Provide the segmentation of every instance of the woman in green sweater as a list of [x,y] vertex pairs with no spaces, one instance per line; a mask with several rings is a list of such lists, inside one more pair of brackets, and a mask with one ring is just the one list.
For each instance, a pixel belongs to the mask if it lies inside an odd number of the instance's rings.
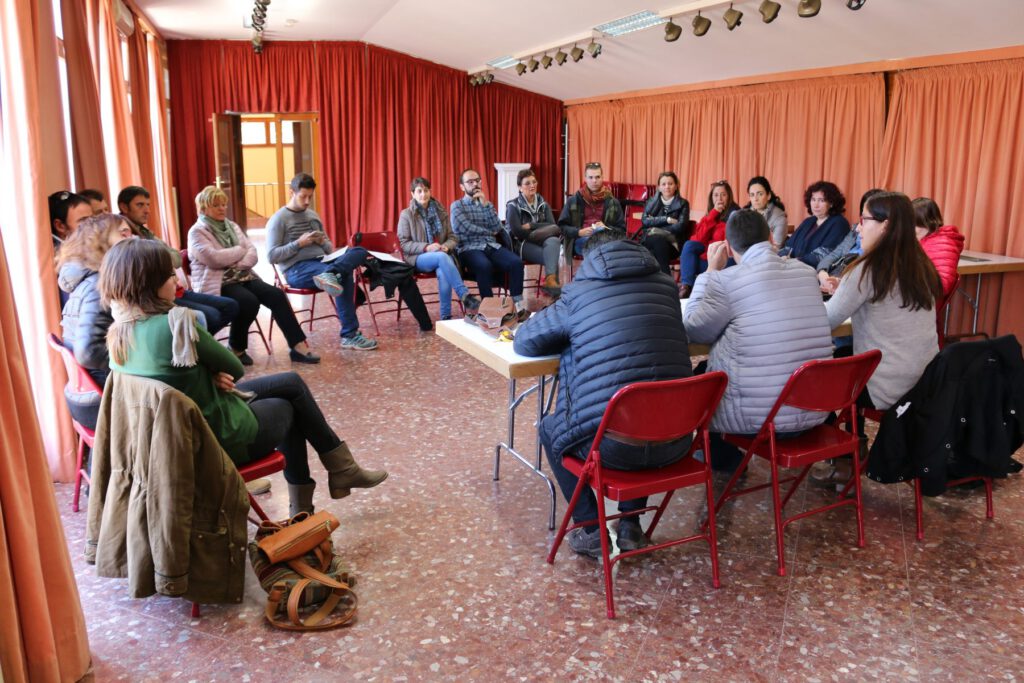
[[346,444],[331,429],[304,381],[295,373],[281,373],[237,383],[245,372],[239,359],[195,322],[194,312],[174,305],[176,279],[169,252],[158,243],[145,240],[129,240],[113,247],[102,261],[99,286],[104,303],[110,306],[114,319],[107,336],[111,370],[156,379],[174,387],[195,401],[224,449],[236,464],[243,464],[279,449],[287,459],[284,474],[288,483],[291,514],[313,510],[312,497],[315,485],[308,468],[306,442],[313,446],[329,474],[328,481],[331,498],[345,498],[352,488],[372,488],[387,478],[387,472],[364,470],[356,463]]

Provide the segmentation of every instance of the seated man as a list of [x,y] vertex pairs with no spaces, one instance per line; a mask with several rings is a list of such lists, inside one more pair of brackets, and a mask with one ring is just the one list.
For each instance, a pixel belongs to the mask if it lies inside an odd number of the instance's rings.
[[[378,341],[365,337],[360,331],[356,308],[353,274],[355,269],[366,264],[371,257],[367,251],[360,247],[349,248],[346,253],[329,262],[321,261],[322,257],[335,251],[331,241],[324,232],[320,216],[310,207],[316,186],[314,178],[306,173],[300,173],[291,180],[289,202],[272,216],[267,224],[267,254],[270,262],[281,266],[283,274],[290,286],[298,288],[315,288],[326,292],[334,301],[341,327],[341,349],[368,351],[378,349]],[[407,283],[400,286],[401,294],[423,330],[433,329],[421,297],[410,275]]]
[[493,274],[495,269],[507,274],[509,292],[512,296],[519,321],[523,321],[530,316],[523,303],[523,289],[524,265],[520,257],[497,241],[504,230],[493,205],[487,199],[481,187],[481,175],[472,168],[464,170],[460,177],[460,185],[465,195],[451,204],[450,208],[452,229],[458,239],[458,253],[476,280],[481,298],[493,297]]
[[[622,387],[637,382],[683,378],[692,375],[686,332],[682,324],[675,280],[661,272],[657,260],[641,245],[624,240],[625,232],[608,230],[595,233],[588,243],[583,264],[573,282],[564,287],[561,298],[518,329],[514,342],[515,352],[533,357],[561,353],[559,373],[559,395],[556,407],[540,424],[538,435],[562,493],[569,501],[579,480],[561,465],[564,454],[584,455],[591,446],[610,398]],[[632,445],[605,438],[600,445],[602,464],[610,468],[625,470],[656,468],[676,462],[686,454],[692,440],[689,436],[671,443]],[[576,529],[566,538],[575,552],[597,558],[601,555],[600,531],[595,524]],[[618,520],[617,545],[623,551],[647,546],[637,516]],[[573,521],[597,520],[599,503],[590,487],[583,490],[573,512]],[[620,502],[619,511],[637,510],[646,506],[646,498]]]
[[590,162],[585,165],[584,186],[567,200],[559,217],[558,224],[563,228],[563,232],[573,252],[578,255],[582,255],[584,245],[593,233],[608,228],[625,230],[625,218],[622,207],[603,182],[603,171],[600,163]]
[[[239,304],[231,298],[187,290],[179,284],[176,290],[175,304],[197,311],[201,314],[201,324],[213,335],[233,322],[239,313]],[[151,211],[151,200],[149,191],[140,186],[128,186],[121,190],[117,198],[120,214],[130,222],[134,234],[141,239],[155,240],[163,245],[169,252],[175,269],[182,267],[182,258],[180,252],[161,240],[147,226]]]
[[[698,276],[682,318],[691,341],[712,345],[706,370],[727,372],[729,383],[711,424],[711,463],[714,470],[732,473],[742,460],[741,452],[721,439],[721,433],[756,435],[791,374],[806,361],[831,358],[832,347],[830,327],[814,270],[798,260],[778,257],[771,247],[769,225],[758,211],[745,209],[734,212],[726,226],[726,241],[712,243],[708,251],[708,271]],[[826,414],[784,407],[775,419],[778,437],[793,436],[825,421]],[[725,268],[730,254],[738,265]],[[784,306],[778,306],[784,292]]]
[[88,188],[80,190],[78,194],[87,199],[90,205],[93,215],[97,215],[109,212],[109,205],[105,196],[101,191],[97,189]]

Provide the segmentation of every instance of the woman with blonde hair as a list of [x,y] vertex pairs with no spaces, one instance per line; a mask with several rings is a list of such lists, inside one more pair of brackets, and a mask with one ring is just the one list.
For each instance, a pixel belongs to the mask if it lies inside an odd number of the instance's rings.
[[229,343],[231,349],[243,365],[252,365],[254,360],[247,354],[249,328],[255,320],[262,305],[270,309],[274,321],[281,329],[290,348],[291,361],[305,363],[319,363],[321,357],[311,352],[286,294],[280,289],[264,282],[252,270],[258,259],[255,247],[238,225],[227,218],[227,195],[216,186],[207,186],[195,197],[199,219],[188,232],[188,247],[193,289],[204,294],[224,296],[235,300],[239,306],[239,313],[230,326]]
[[135,240],[112,249],[104,260],[98,284],[104,302],[109,305],[114,319],[107,337],[113,371],[151,378],[173,386],[196,402],[222,447],[236,464],[243,464],[279,449],[286,458],[284,476],[288,483],[291,514],[313,511],[312,497],[315,485],[307,461],[307,443],[313,446],[327,471],[330,496],[337,499],[348,496],[353,488],[370,488],[386,480],[388,472],[361,469],[344,441],[331,429],[303,379],[293,372],[279,373],[235,384],[245,372],[239,359],[197,324],[194,311],[174,305],[175,277],[169,252],[155,241]]
[[[107,213],[83,219],[62,245],[56,260],[59,287],[70,296],[63,308],[61,321],[63,345],[73,352],[78,363],[86,369],[99,386],[103,386],[109,372],[106,336],[111,320],[109,309],[101,304],[98,286],[100,265],[105,254],[116,243],[133,237],[131,226],[123,217]],[[89,428],[95,428],[99,406],[99,396],[95,394],[81,395],[66,395],[69,409],[75,420]]]

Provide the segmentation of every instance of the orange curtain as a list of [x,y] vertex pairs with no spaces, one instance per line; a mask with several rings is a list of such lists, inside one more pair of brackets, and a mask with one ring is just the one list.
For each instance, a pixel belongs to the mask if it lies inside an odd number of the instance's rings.
[[161,225],[165,226],[163,237],[171,246],[178,248],[182,247],[175,210],[176,205],[171,174],[168,109],[166,82],[163,64],[163,46],[161,41],[151,35],[147,35],[150,96],[150,106],[154,131],[156,186],[157,209],[160,213]]
[[[968,249],[1024,258],[1024,195],[1021,190],[1024,185],[1024,59],[920,69],[894,74],[880,173],[884,186],[896,188],[913,197],[929,196],[940,205],[947,224],[957,225],[965,235]],[[1013,333],[1024,339],[1024,273],[1001,276],[986,275],[983,282],[980,325],[999,334]],[[953,318],[961,331],[970,324]],[[974,283],[966,283],[973,296]],[[961,316],[967,312],[962,308],[957,311]]]
[[823,178],[836,182],[853,204],[848,213],[852,219],[860,193],[874,185],[880,144],[883,136],[885,94],[883,76],[876,74],[830,79],[819,79],[729,88],[579,105],[567,108],[569,128],[569,191],[581,185],[584,162],[601,161],[609,181],[649,184],[664,170],[675,170],[680,177],[682,193],[689,198],[695,216],[704,215],[710,184],[723,178],[731,182],[740,204],[746,203],[746,183],[753,175],[766,175],[786,205],[791,223],[798,223],[806,214],[802,198],[807,184]]
[[[142,182],[135,140],[135,133],[125,85],[125,70],[123,64],[119,30],[116,25],[112,0],[100,0],[99,11],[99,48],[98,52],[100,96],[103,130],[103,144],[112,195],[109,200],[112,210],[116,212],[116,193],[125,186]],[[132,99],[138,99],[137,92]]]
[[[43,337],[47,318],[55,322],[57,303],[44,191],[51,182],[65,184],[62,136],[50,136],[44,149],[42,131],[61,130],[56,53],[50,4],[24,0],[0,2],[0,393],[4,398],[0,409],[0,561],[0,680],[18,683],[25,681],[77,681],[87,674],[90,661],[86,628],[44,454],[53,444],[43,442],[45,432],[55,441],[61,423],[54,419],[53,404],[63,380],[50,379],[61,372],[48,367]],[[15,245],[17,271],[9,265],[4,242],[9,235]],[[46,374],[30,384],[28,368],[43,370]],[[40,287],[36,285],[40,273],[48,273]]]
[[[60,360],[50,356],[44,340],[48,332],[59,330],[59,301],[48,220],[47,194],[68,187],[64,136],[53,132],[63,130],[53,18],[50,4],[26,0],[0,2],[0,86],[2,105],[0,122],[0,228],[12,258],[8,265],[14,282],[18,284],[15,297],[22,338],[29,341],[25,349],[32,381],[33,403],[35,407],[52,476],[59,481],[71,481],[74,469],[74,437],[62,392],[66,377]],[[14,405],[11,394],[5,394],[4,405]],[[17,326],[5,327],[12,335]]]
[[86,8],[81,0],[61,0],[61,10],[67,71],[68,99],[73,105],[71,109],[72,149],[75,165],[74,189],[97,188],[109,195],[110,190],[104,155],[97,150],[97,141],[102,139],[102,130],[98,87],[90,38],[90,32]]
[[[140,185],[149,189],[154,199],[153,204],[158,205],[160,200],[156,178],[151,111],[149,56],[147,36],[136,19],[135,29],[127,41],[128,48],[129,76],[133,95],[131,111],[135,146],[139,171]],[[159,236],[163,236],[166,231],[162,229],[160,210],[153,210],[150,215],[148,227]]]

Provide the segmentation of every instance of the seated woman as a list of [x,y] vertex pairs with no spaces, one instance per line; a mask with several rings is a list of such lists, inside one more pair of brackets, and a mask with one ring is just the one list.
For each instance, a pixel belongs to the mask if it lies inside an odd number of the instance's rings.
[[[353,488],[371,488],[386,480],[388,472],[364,470],[356,462],[347,445],[332,431],[302,378],[294,373],[275,374],[235,384],[245,371],[239,359],[196,323],[193,311],[173,305],[176,280],[169,253],[161,245],[147,240],[132,240],[112,249],[103,262],[99,285],[103,301],[110,305],[114,320],[107,337],[113,371],[152,378],[176,388],[196,402],[224,450],[236,464],[243,464],[279,449],[286,459],[284,475],[289,486],[290,514],[313,511],[312,499],[315,483],[311,478],[307,460],[307,442],[314,447],[327,471],[330,496],[336,499],[348,496]],[[248,404],[239,393],[253,393]]]
[[722,180],[712,184],[709,195],[707,213],[696,226],[693,237],[682,245],[680,257],[680,275],[679,294],[680,298],[688,298],[697,276],[707,270],[707,248],[713,242],[723,241],[725,237],[726,222],[731,214],[740,208],[734,201],[731,187],[727,181]]
[[669,274],[671,261],[679,256],[681,244],[685,242],[684,236],[689,220],[690,208],[688,200],[680,196],[678,177],[673,171],[665,171],[660,174],[658,180],[658,194],[648,200],[644,208],[641,220],[642,225],[640,241],[655,257],[662,272]]
[[[817,267],[818,271],[817,275],[822,292],[829,295],[834,294],[843,272],[862,252],[861,238],[858,224],[840,243],[820,260]],[[863,214],[865,205],[872,196],[883,193],[885,189],[873,188],[863,194],[860,201],[858,215]]]
[[[123,240],[133,238],[132,226],[122,217],[109,214],[103,214],[82,219],[63,243],[56,260],[59,287],[70,295],[62,311],[63,345],[73,352],[77,361],[102,388],[109,372],[106,336],[112,319],[108,308],[102,304],[98,287],[100,265],[104,256],[113,245]],[[66,395],[69,410],[76,421],[91,429],[95,429],[99,410],[99,395]]]
[[963,250],[965,239],[956,226],[944,225],[943,217],[937,204],[931,198],[921,197],[912,201],[915,213],[916,234],[924,251],[936,268],[942,283],[943,299],[951,295],[958,276],[957,269],[960,255]]
[[191,264],[193,290],[203,294],[228,297],[238,302],[239,312],[230,325],[229,346],[243,365],[252,365],[254,360],[247,354],[249,328],[255,320],[261,305],[267,306],[284,335],[290,348],[291,361],[305,363],[320,363],[320,357],[311,352],[286,294],[280,289],[262,281],[252,270],[257,261],[256,249],[242,230],[234,223],[226,218],[227,195],[216,186],[207,186],[196,196],[196,205],[200,218],[188,232],[188,251]]
[[558,298],[562,292],[559,278],[559,261],[562,243],[562,229],[556,222],[550,207],[537,190],[538,184],[535,172],[529,168],[518,172],[517,183],[520,191],[517,197],[506,203],[506,224],[512,233],[514,249],[526,264],[543,264],[545,275],[543,288],[547,294],[554,298]]
[[762,176],[754,176],[748,183],[748,195],[750,202],[743,208],[748,208],[758,211],[767,220],[771,233],[772,243],[777,249],[785,243],[788,230],[788,217],[782,200],[774,193],[768,180]]
[[438,286],[440,320],[451,320],[451,294],[454,289],[468,315],[475,314],[480,305],[479,299],[472,295],[462,279],[455,257],[457,240],[452,232],[447,211],[431,196],[431,186],[428,178],[416,177],[410,183],[411,200],[409,207],[403,210],[399,217],[397,234],[402,253],[407,263],[413,266],[417,272],[436,272]]
[[859,223],[863,254],[847,269],[834,295],[826,304],[830,327],[835,327],[851,317],[854,332],[853,351],[856,355],[873,348],[882,350],[882,360],[867,385],[866,394],[858,398],[858,405],[886,410],[914,385],[939,350],[935,324],[935,303],[941,295],[941,287],[937,271],[919,244],[914,229],[914,210],[909,198],[900,193],[885,192],[872,196],[867,202]]
[[807,188],[804,198],[809,217],[802,222],[780,251],[780,255],[797,258],[817,269],[820,260],[838,245],[850,233],[850,226],[844,215],[846,198],[835,184],[825,181],[818,181]]

